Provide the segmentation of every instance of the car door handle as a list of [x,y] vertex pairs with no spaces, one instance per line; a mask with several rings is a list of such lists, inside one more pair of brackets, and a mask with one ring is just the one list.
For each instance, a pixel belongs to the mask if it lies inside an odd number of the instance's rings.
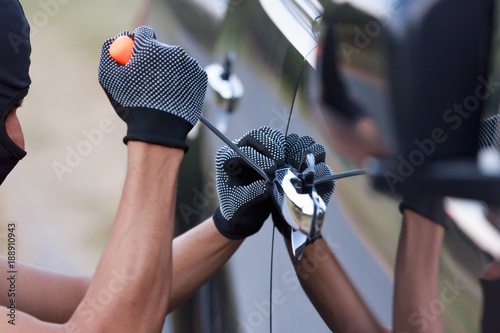
[[234,52],[230,52],[227,53],[225,65],[215,64],[210,65],[205,68],[208,78],[208,83],[212,90],[214,91],[217,104],[222,108],[230,112],[231,112],[237,107],[239,100],[243,97],[244,91],[243,85],[237,75],[233,73],[233,69],[235,58]]

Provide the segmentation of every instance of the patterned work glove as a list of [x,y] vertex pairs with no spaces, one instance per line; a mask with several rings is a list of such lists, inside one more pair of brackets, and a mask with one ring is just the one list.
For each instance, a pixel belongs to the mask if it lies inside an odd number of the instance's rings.
[[[425,217],[433,222],[442,226],[447,230],[449,223],[443,204],[443,197],[437,196],[431,196],[425,193],[425,191],[422,193],[405,194],[402,202],[399,207],[401,214],[406,209],[412,210],[418,214]],[[495,116],[482,120],[480,125],[480,129],[478,137],[478,144],[480,149],[495,150],[499,150],[499,136],[498,129],[500,117],[496,114]]]
[[[137,140],[171,147],[182,148],[187,152],[188,148],[185,142],[186,136],[199,119],[202,111],[207,84],[207,77],[205,71],[198,65],[197,61],[190,57],[179,47],[166,45],[157,41],[151,28],[143,26],[136,29],[133,35],[126,31],[115,37],[104,42],[102,47],[98,73],[99,81],[119,116],[128,124],[128,130],[123,142],[131,140]],[[135,40],[135,44],[131,60],[125,65],[118,64],[109,54],[109,48],[112,42],[121,35],[127,35]]]
[[[291,134],[286,139],[285,151],[287,164],[295,168],[299,172],[303,172],[306,167],[305,165],[300,165],[305,155],[312,152],[315,157],[315,167],[314,180],[327,176],[333,175],[334,173],[328,166],[325,161],[326,156],[326,152],[323,146],[315,142],[313,138],[309,136],[304,136],[300,137],[296,134]],[[315,186],[317,192],[321,197],[327,206],[335,189],[336,181],[327,182],[321,183]]]
[[[315,165],[314,180],[328,176],[333,175],[334,173],[325,162],[326,152],[323,146],[316,143],[312,137],[308,136],[299,137],[297,134],[291,134],[286,138],[285,147],[286,163],[301,173],[306,169],[306,164],[300,165],[304,158],[308,153],[312,153],[315,157]],[[327,206],[335,189],[336,181],[330,181],[315,185],[315,189]],[[273,211],[273,222],[282,235],[286,236],[290,235],[290,227],[277,211]],[[276,195],[275,196],[278,205],[282,205],[284,200]]]
[[[230,239],[241,239],[258,232],[274,207],[274,203],[270,199],[273,192],[273,184],[265,180],[229,147],[225,146],[218,151],[216,158],[216,182],[220,205],[216,210],[213,217],[216,226],[220,233]],[[248,133],[234,143],[245,153],[273,179],[277,168],[285,163],[284,147],[285,139],[282,132],[267,127],[261,127]]]

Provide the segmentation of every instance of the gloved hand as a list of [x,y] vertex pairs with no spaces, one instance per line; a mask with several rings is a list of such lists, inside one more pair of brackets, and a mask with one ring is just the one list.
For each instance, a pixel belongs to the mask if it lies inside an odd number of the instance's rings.
[[[225,146],[218,151],[216,158],[216,182],[220,205],[216,210],[213,217],[216,226],[220,233],[230,239],[242,239],[259,231],[265,221],[272,211],[274,204],[270,199],[273,194],[273,184],[265,180],[229,147]],[[236,145],[254,161],[273,179],[276,169],[285,164],[285,154],[284,149],[285,139],[282,132],[266,127],[261,127],[248,133],[239,140],[235,141]]]
[[[326,156],[326,152],[323,146],[315,142],[313,138],[309,136],[304,136],[300,137],[296,134],[290,134],[286,139],[285,150],[286,162],[293,167],[299,172],[303,172],[307,166],[300,164],[306,154],[311,153],[315,156],[315,169],[314,180],[327,176],[333,175],[334,173],[328,166],[325,161]],[[315,186],[317,192],[321,197],[327,206],[335,189],[336,181],[331,181],[329,182],[321,183]]]
[[448,227],[447,215],[446,215],[443,204],[443,197],[440,196],[426,195],[424,190],[424,193],[415,194],[408,194],[404,195],[404,198],[399,207],[401,214],[406,209],[412,210],[418,214],[425,217],[435,223],[447,229]]
[[[326,152],[323,146],[316,143],[312,137],[308,136],[299,137],[297,134],[291,134],[286,138],[285,147],[286,163],[296,169],[300,173],[306,169],[306,164],[300,165],[304,158],[308,153],[312,153],[315,158],[314,180],[328,176],[333,175],[334,173],[325,162]],[[327,206],[335,189],[336,181],[330,181],[315,185],[315,189]],[[273,222],[282,235],[286,236],[290,235],[290,227],[278,212],[273,210]],[[279,206],[283,204],[282,198],[275,196]]]
[[[136,29],[133,35],[126,31],[111,39],[104,42],[102,47],[98,73],[99,81],[119,116],[128,124],[128,131],[123,141],[136,140],[189,150],[185,140],[188,133],[197,122],[201,116],[207,84],[207,77],[205,71],[198,65],[197,61],[187,55],[182,48],[175,46],[169,46],[157,41],[151,28],[143,26]],[[109,48],[112,42],[121,35],[127,35],[135,40],[135,44],[131,60],[125,65],[118,64],[109,54]]]

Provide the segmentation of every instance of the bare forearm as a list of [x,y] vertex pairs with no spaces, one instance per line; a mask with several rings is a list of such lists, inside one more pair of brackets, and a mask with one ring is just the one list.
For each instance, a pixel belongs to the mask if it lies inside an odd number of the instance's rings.
[[[55,323],[62,323],[67,322],[84,296],[90,282],[90,277],[78,277],[56,273],[19,262],[16,265],[16,285],[21,286],[16,291],[16,295],[17,309],[30,314],[42,320]],[[0,288],[0,305],[7,306],[9,301],[8,297],[7,288],[8,288],[6,270],[3,270],[5,276],[0,275],[1,279]],[[5,257],[0,257],[0,267],[7,267],[7,261]]]
[[380,326],[360,296],[327,244],[324,239],[320,239],[311,245],[307,246],[302,258],[299,262],[291,255],[292,260],[300,282],[304,290],[320,315],[332,331],[339,332],[385,332],[386,329]]
[[428,332],[443,332],[440,316],[429,315],[428,310],[433,300],[438,299],[439,264],[444,228],[406,208],[404,212],[404,219],[399,241],[395,273],[395,286],[393,316],[395,332],[418,332],[424,330]]
[[107,246],[86,295],[69,324],[78,327],[85,327],[86,331],[154,332],[160,330],[167,310],[170,291],[172,266],[171,257],[176,181],[179,165],[183,156],[183,150],[175,149],[133,141],[128,143],[129,159],[127,176],[122,197]]
[[[244,240],[231,240],[221,235],[215,227],[211,218],[174,239],[172,257],[173,264],[172,279],[172,286],[168,306],[168,312],[171,312],[191,296],[205,283],[209,280],[212,275],[224,265]],[[56,323],[66,323],[73,314],[85,295],[91,283],[91,277],[76,277],[56,273],[28,265],[19,263],[19,284],[23,286],[17,297],[19,303],[18,309],[44,321]],[[0,305],[8,305],[7,292],[1,292],[0,297]],[[3,266],[4,258],[0,256],[0,266]],[[100,305],[95,301],[94,308]]]
[[207,282],[214,273],[221,268],[241,244],[244,240],[231,240],[221,235],[214,225],[212,218],[210,218],[203,223],[183,234],[175,238],[173,244],[173,271],[172,288],[169,305],[169,312],[173,310],[181,304],[206,282]]

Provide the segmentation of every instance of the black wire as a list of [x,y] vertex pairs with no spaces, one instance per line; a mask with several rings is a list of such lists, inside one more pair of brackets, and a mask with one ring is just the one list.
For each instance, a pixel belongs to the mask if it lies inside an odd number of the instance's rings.
[[[272,240],[271,256],[270,275],[270,297],[269,295],[270,303],[270,333],[272,333],[272,311],[273,307],[272,296],[273,274],[273,270],[274,248],[274,242],[275,228],[273,225]],[[305,58],[302,64],[294,91],[292,103],[290,109],[287,125],[285,133],[285,139],[287,136],[291,119],[293,111],[295,100],[297,95],[301,80],[304,66],[306,60]]]
[[268,182],[272,181],[262,168],[247,155],[242,151],[229,139],[222,133],[207,119],[202,115],[199,120],[205,125],[217,136],[233,150],[237,154],[246,162]]
[[276,229],[273,224],[272,240],[271,257],[271,261],[270,280],[270,297],[269,295],[270,303],[270,332],[272,333],[272,315],[273,305],[272,298],[273,278],[273,269],[274,249],[274,241],[275,229]]
[[333,181],[339,179],[362,175],[366,174],[366,171],[362,169],[358,170],[354,170],[328,176],[323,177],[318,179],[314,181],[314,185],[316,185],[324,182]]
[[289,114],[289,116],[285,133],[285,137],[287,137],[287,135],[289,128],[290,123],[294,105],[295,101],[297,95],[301,80],[304,66],[306,59],[304,59],[303,63],[302,63],[298,78],[295,88],[292,102]]

